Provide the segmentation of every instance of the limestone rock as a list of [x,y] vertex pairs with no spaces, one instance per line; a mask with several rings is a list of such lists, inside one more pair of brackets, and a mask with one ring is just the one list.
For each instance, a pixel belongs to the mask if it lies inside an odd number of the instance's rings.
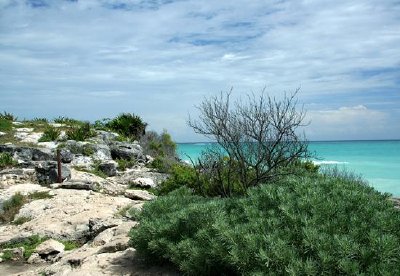
[[127,236],[120,236],[112,240],[104,245],[99,249],[98,254],[105,253],[111,253],[119,251],[122,251],[128,248],[129,246],[129,242],[130,238]]
[[155,195],[144,190],[132,190],[130,189],[125,191],[125,197],[135,200],[145,200],[147,201],[156,198],[156,196]]
[[[41,162],[37,163],[35,168],[37,175],[39,183],[44,184],[49,184],[56,183],[58,180],[58,175],[57,162],[55,161],[44,161],[46,162]],[[61,169],[61,177],[63,181],[71,178],[71,173],[70,169],[66,165],[62,164]]]
[[114,161],[106,161],[108,162],[103,162],[99,164],[98,168],[108,176],[115,176],[117,172],[117,163]]
[[93,150],[92,158],[93,158],[96,160],[111,160],[111,152],[109,146],[105,144],[89,144],[91,145],[87,145]]
[[45,263],[46,261],[40,257],[41,256],[37,253],[32,253],[30,257],[28,258],[27,263],[32,264],[36,264]]
[[0,152],[7,152],[13,155],[14,159],[19,160],[22,162],[35,161],[39,161],[54,160],[55,158],[53,152],[49,149],[44,148],[20,147],[14,145],[10,145],[4,144],[6,145],[0,145]]
[[152,188],[156,187],[155,183],[154,183],[153,179],[149,178],[140,177],[135,179],[130,183],[133,185],[143,188]]
[[60,150],[60,157],[62,162],[65,163],[71,163],[74,157],[70,150],[66,149],[65,150],[64,148]]
[[93,160],[91,157],[87,156],[79,155],[75,155],[73,161],[72,159],[71,165],[74,166],[81,167],[87,169],[91,169],[93,164]]
[[39,254],[39,255],[43,255],[58,254],[64,252],[64,250],[65,246],[61,243],[53,239],[49,239],[40,244],[36,247],[35,252]]
[[0,188],[5,188],[9,186],[24,183],[35,183],[37,182],[37,178],[35,169],[31,168],[13,168],[9,169],[5,169],[0,171]]
[[110,147],[111,149],[111,155],[113,159],[138,160],[138,161],[143,160],[145,160],[141,146],[137,143],[117,142],[113,142]]
[[0,190],[0,207],[1,207],[4,201],[7,200],[13,196],[14,194],[19,193],[23,195],[26,195],[31,194],[37,192],[42,192],[49,191],[49,189],[45,187],[41,186],[37,184],[17,184],[19,185],[15,185],[11,186],[4,190]]
[[[0,225],[0,243],[6,242],[22,235],[27,236],[35,234],[42,236],[47,236],[56,239],[87,241],[88,236],[91,236],[104,230],[107,225],[111,227],[122,223],[123,219],[117,219],[107,222],[107,219],[111,218],[122,208],[128,205],[132,205],[133,201],[127,198],[121,197],[115,197],[90,191],[80,190],[74,190],[58,189],[53,191],[53,197],[47,199],[35,200],[24,205],[20,210],[18,215],[31,218],[31,220],[19,226],[13,225]],[[100,223],[89,226],[89,220],[93,221],[98,219]]]

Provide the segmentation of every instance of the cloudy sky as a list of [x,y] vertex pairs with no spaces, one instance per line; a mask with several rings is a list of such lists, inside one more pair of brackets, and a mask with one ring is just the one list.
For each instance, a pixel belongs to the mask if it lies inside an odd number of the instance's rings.
[[269,93],[278,97],[285,91],[290,92],[300,87],[299,100],[308,111],[308,119],[312,121],[305,131],[310,140],[361,139],[400,139],[400,2],[396,0],[279,1],[257,0],[249,1],[147,0],[0,0],[0,110],[11,112],[22,118],[67,116],[85,120],[113,117],[122,112],[131,112],[139,115],[155,130],[167,129],[177,141],[198,141],[204,138],[195,135],[186,123],[189,114],[196,118],[194,107],[204,98],[233,88],[234,98],[250,92],[258,93],[264,86]]

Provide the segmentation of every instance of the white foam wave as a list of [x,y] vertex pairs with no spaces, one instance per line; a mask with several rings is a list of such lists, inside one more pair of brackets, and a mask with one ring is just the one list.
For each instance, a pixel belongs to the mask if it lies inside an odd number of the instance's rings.
[[348,164],[348,162],[344,162],[331,160],[328,160],[324,161],[311,161],[316,165],[337,165]]

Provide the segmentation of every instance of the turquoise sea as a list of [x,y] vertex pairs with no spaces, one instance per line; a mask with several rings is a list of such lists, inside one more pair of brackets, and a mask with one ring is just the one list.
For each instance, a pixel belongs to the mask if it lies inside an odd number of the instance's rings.
[[[400,140],[395,140],[391,141],[334,141],[310,142],[309,149],[316,154],[317,159],[314,159],[314,162],[323,166],[337,166],[346,170],[362,176],[373,187],[379,191],[391,193],[395,196],[400,196]],[[178,152],[182,160],[189,160],[188,156],[193,159],[196,159],[206,147],[209,143],[180,143],[178,146]]]

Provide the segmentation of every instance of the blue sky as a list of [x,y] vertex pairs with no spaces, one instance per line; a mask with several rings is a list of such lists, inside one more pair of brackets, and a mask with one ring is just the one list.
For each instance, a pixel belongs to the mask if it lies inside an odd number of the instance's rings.
[[300,101],[308,111],[307,120],[312,121],[305,131],[309,140],[362,139],[400,139],[400,2],[391,0],[327,1],[268,1],[264,0],[242,1],[153,0],[149,1],[129,0],[90,0],[80,1],[32,0],[28,1],[0,0],[0,110],[11,112],[22,118],[67,116],[86,120],[113,117],[122,112],[132,112],[141,116],[148,123],[150,128],[159,131],[166,128],[178,142],[203,140],[186,125],[189,114],[196,118],[195,106],[204,98],[233,88],[234,98],[250,92],[258,93],[265,87],[270,94],[279,97],[285,91],[290,92],[300,87]]

